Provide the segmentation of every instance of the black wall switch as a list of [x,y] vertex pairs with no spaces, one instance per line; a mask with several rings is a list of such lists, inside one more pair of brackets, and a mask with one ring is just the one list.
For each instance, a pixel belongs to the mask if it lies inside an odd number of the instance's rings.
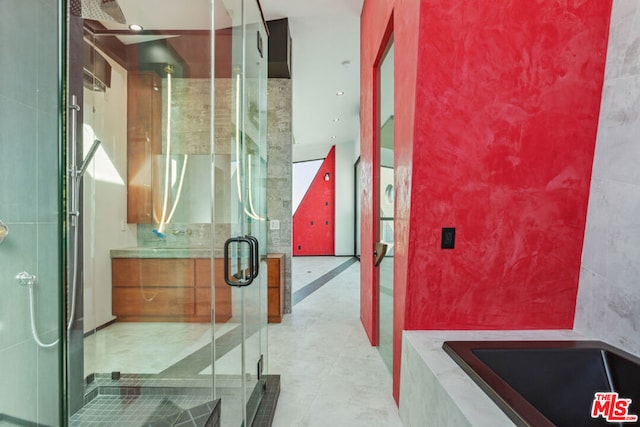
[[454,249],[455,245],[455,228],[442,228],[441,250],[442,249]]

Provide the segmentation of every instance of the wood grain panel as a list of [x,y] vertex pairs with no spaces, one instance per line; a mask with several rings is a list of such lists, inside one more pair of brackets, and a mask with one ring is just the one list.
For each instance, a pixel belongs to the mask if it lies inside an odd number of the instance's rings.
[[179,286],[190,287],[194,286],[194,259],[145,259],[123,258],[121,259],[112,259],[112,284],[115,286],[140,286],[138,285],[169,287]]
[[152,223],[152,154],[161,154],[161,109],[162,95],[160,89],[162,85],[158,75],[152,72],[129,72],[127,87],[128,93],[127,104],[127,223]]
[[269,323],[280,323],[284,312],[284,291],[285,269],[285,254],[281,253],[269,253],[267,257],[268,283],[268,319]]
[[114,258],[111,260],[112,266],[112,286],[137,286],[140,282],[140,259],[135,258]]
[[[216,298],[215,322],[227,322],[232,316],[232,305],[231,288],[226,288],[218,287],[215,294]],[[207,288],[195,288],[196,296],[196,316],[210,316],[211,308],[211,290]]]
[[[203,258],[195,259],[195,287],[211,287],[211,280],[210,259]],[[221,257],[214,260],[215,264],[215,281],[214,283],[216,287],[220,287],[227,286],[224,280],[224,261]]]
[[194,263],[192,259],[141,259],[141,281],[144,285],[167,286],[177,286],[194,287]]
[[145,288],[117,287],[112,288],[113,306],[113,315],[118,316],[153,315],[172,316],[187,316],[195,314],[195,295],[194,288],[185,288],[181,287],[171,288],[159,288],[147,287]]
[[[211,305],[211,280],[210,259],[195,259],[195,275],[196,297],[196,315],[210,315]],[[224,260],[220,258],[215,258],[215,279],[214,283],[215,289],[215,322],[226,322],[232,315],[232,289],[225,283],[223,270],[224,264]]]
[[280,287],[280,282],[284,277],[284,262],[285,254],[267,254],[268,276],[268,287]]
[[282,307],[280,299],[281,294],[279,288],[268,288],[268,323],[280,323],[282,318]]

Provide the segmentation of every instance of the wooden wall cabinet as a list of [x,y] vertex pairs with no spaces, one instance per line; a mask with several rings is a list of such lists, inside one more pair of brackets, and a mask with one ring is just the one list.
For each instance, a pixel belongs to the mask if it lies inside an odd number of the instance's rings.
[[127,115],[127,223],[140,223],[147,224],[153,222],[152,171],[153,156],[162,154],[162,79],[154,72],[128,72]]
[[[178,258],[174,259],[112,258],[112,311],[119,321],[137,322],[141,321],[192,322],[210,322],[211,316],[210,259]],[[215,322],[225,322],[231,318],[232,314],[231,288],[225,283],[222,275],[223,259],[216,259],[215,296]]]

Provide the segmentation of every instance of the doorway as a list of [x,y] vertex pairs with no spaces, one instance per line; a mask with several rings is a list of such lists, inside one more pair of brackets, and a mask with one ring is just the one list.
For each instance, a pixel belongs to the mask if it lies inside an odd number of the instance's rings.
[[378,251],[383,251],[382,258],[378,258],[378,349],[387,367],[391,372],[393,365],[393,346],[394,262],[394,217],[395,195],[394,170],[394,60],[393,37],[392,35],[387,45],[378,69],[379,77],[379,104],[377,149],[378,153],[378,184],[376,190],[378,203],[377,218],[378,222],[377,231]]

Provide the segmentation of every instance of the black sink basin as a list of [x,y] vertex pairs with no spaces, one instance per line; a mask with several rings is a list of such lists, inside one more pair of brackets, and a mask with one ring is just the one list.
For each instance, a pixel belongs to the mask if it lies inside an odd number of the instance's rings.
[[640,414],[640,359],[621,350],[598,341],[458,341],[444,343],[443,348],[499,406],[517,425],[532,426],[609,426],[621,424],[609,422],[602,416],[592,418],[591,413],[596,392],[617,392],[620,399],[631,399],[627,414]]

